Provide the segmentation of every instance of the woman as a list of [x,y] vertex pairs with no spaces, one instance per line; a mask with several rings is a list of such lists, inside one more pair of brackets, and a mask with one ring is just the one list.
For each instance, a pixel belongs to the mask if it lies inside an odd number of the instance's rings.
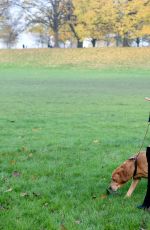
[[[147,146],[146,154],[148,165],[148,178],[147,191],[145,196],[144,201],[142,205],[138,206],[139,209],[143,209],[148,211],[149,213],[150,211],[150,145],[148,148]],[[150,101],[150,98],[146,97],[145,96],[145,100]],[[149,119],[150,121],[150,118]]]

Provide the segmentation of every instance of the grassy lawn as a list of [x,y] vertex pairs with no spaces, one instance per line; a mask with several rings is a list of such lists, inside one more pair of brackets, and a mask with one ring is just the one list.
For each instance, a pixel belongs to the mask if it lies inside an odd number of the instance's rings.
[[[111,178],[112,171],[125,160],[137,152],[144,136],[150,108],[150,103],[144,101],[144,96],[150,96],[150,76],[149,72],[150,49],[135,49],[135,54],[132,48],[123,59],[107,64],[107,58],[98,54],[105,61],[101,67],[100,61],[95,64],[96,53],[88,68],[85,64],[94,50],[84,50],[84,57],[80,55],[81,61],[80,65],[74,61],[57,63],[58,49],[55,61],[56,66],[52,65],[54,59],[50,59],[47,52],[47,61],[40,63],[41,57],[32,51],[19,52],[15,51],[1,51],[0,56],[0,177],[0,229],[9,230],[108,230],[118,230],[122,229],[129,230],[150,229],[150,223],[149,214],[137,209],[136,206],[142,203],[145,195],[147,182],[144,180],[140,182],[131,199],[123,199],[130,184],[125,185],[117,196],[105,196],[106,190]],[[144,149],[150,142],[150,133],[144,144]],[[131,60],[131,56],[141,55],[142,55]],[[77,60],[77,53],[72,56]],[[117,51],[123,55],[123,50]],[[48,51],[42,49],[43,54]],[[61,56],[63,51],[59,51]]]

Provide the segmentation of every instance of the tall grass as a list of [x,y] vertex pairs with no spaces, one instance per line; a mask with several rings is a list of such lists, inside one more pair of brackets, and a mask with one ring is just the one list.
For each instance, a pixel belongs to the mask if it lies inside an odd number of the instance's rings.
[[25,66],[28,67],[63,67],[96,68],[123,68],[121,67],[128,68],[144,68],[149,69],[150,63],[150,48],[143,48],[106,48],[94,49],[88,48],[90,49],[34,49],[12,50],[0,50],[0,61],[1,65],[8,67],[14,66],[21,67]]

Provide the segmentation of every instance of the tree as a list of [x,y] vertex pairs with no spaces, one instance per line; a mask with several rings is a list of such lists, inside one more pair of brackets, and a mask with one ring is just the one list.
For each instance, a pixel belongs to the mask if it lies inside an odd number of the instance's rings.
[[18,31],[16,31],[14,27],[11,27],[13,26],[8,24],[6,25],[5,25],[3,29],[1,31],[0,35],[4,42],[6,43],[7,47],[7,48],[11,48],[11,46],[15,44],[18,37]]
[[66,24],[63,26],[67,27],[67,31],[68,33],[66,34],[70,36],[71,34],[73,37],[74,38],[77,40],[77,47],[80,48],[82,47],[82,44],[81,37],[80,37],[76,28],[77,22],[77,16],[75,14],[75,9],[76,5],[74,5],[74,1],[72,0],[67,0],[66,3],[67,16],[66,17]]
[[111,35],[116,37],[118,44],[118,40],[122,40],[124,46],[129,46],[129,39],[133,39],[137,41],[137,45],[139,45],[139,36],[145,36],[150,34],[150,29],[149,25],[150,17],[150,0],[106,0],[108,1],[102,0],[91,0],[87,1],[83,0],[72,0],[75,8],[75,13],[77,17],[77,22],[75,27],[78,34],[82,39],[86,37],[91,37],[92,39],[93,45],[95,45],[95,41],[102,38],[107,40],[108,44],[111,37]]
[[4,0],[0,2],[0,12],[1,16],[0,29],[0,38],[6,43],[8,48],[10,48],[16,41],[18,37],[20,31],[22,31],[22,30],[19,25],[21,24],[19,22],[22,16],[16,9],[15,12],[15,16],[13,13],[13,6],[14,8],[13,1],[11,0]]
[[1,29],[3,25],[5,21],[5,19],[6,13],[9,7],[9,1],[7,0],[0,0],[0,27]]
[[[114,3],[116,13],[116,21],[115,25],[114,30],[123,40],[123,46],[130,46],[129,41],[129,39],[136,39],[137,43],[138,46],[139,44],[139,37],[144,35],[145,32],[144,31],[145,26],[148,27],[149,27],[150,10],[149,2],[150,2],[149,0],[119,0]],[[149,34],[150,30],[149,29],[149,32],[147,31]]]
[[0,0],[0,17],[4,15],[5,12],[8,8],[10,3],[9,0]]
[[139,20],[140,24],[140,30],[138,32],[139,37],[145,37],[150,36],[150,0],[145,1],[147,0],[145,0],[144,3],[140,9],[138,13]]
[[47,47],[51,47],[50,40],[50,35],[46,28],[42,25],[38,24],[34,25],[33,24],[32,28],[29,29],[29,32],[34,33],[32,34],[36,35],[37,44],[38,42],[41,46],[42,47],[45,45],[43,44],[47,44]]
[[96,40],[105,37],[105,35],[112,33],[116,17],[116,14],[113,2],[115,1],[111,0],[106,0],[108,1],[102,0],[89,0],[88,2],[83,0],[74,0],[75,14],[77,16],[77,20],[76,29],[79,35],[82,39],[86,37],[90,37],[93,38],[92,43],[95,45]]
[[67,0],[30,0],[28,1],[24,1],[22,5],[23,9],[25,10],[27,25],[28,26],[32,27],[34,25],[42,25],[47,28],[47,31],[49,31],[54,35],[55,41],[55,47],[58,47],[59,36],[59,32],[63,26],[66,22],[67,14]]

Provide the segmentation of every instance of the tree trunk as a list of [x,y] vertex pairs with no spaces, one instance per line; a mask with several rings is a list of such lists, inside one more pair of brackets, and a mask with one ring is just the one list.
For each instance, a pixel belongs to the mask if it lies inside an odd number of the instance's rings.
[[83,48],[83,41],[77,40],[77,48]]
[[83,48],[83,41],[80,41],[80,39],[73,25],[71,23],[69,24],[71,31],[74,35],[77,40],[77,48]]
[[117,34],[115,37],[116,43],[116,47],[118,47],[121,42],[121,39],[119,35]]
[[59,36],[58,31],[54,31],[54,35],[55,43],[55,48],[59,48]]
[[106,46],[109,47],[110,43],[109,39],[107,37],[106,42]]
[[123,47],[130,47],[128,39],[126,36],[124,36],[123,41]]
[[92,37],[92,41],[91,41],[94,48],[96,45],[97,39],[93,38]]

